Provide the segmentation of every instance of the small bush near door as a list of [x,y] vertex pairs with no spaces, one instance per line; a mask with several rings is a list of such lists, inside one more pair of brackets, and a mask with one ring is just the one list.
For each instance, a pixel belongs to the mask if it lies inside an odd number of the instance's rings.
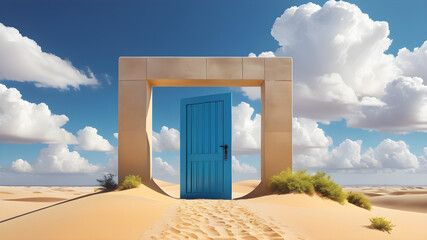
[[280,194],[284,194],[293,192],[300,193],[305,193],[311,195],[315,192],[322,196],[338,202],[342,204],[345,202],[347,195],[338,184],[331,180],[329,175],[327,177],[325,172],[317,172],[314,176],[306,173],[307,170],[301,170],[294,172],[289,168],[285,171],[283,171],[278,175],[271,177],[269,186],[272,191]]
[[125,177],[125,179],[122,184],[123,189],[130,189],[139,187],[139,186],[142,182],[141,177],[138,175],[129,175]]
[[115,175],[111,173],[107,173],[109,174],[105,174],[102,179],[97,179],[102,190],[107,191],[115,190],[116,189],[118,185],[114,179]]

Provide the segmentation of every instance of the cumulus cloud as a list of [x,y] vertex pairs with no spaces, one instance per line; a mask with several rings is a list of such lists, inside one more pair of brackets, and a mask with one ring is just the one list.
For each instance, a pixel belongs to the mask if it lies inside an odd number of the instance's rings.
[[394,141],[390,139],[385,139],[374,149],[370,148],[363,154],[362,159],[367,163],[371,164],[370,168],[374,168],[380,169],[383,171],[392,171],[397,169],[406,170],[415,170],[419,168],[419,162],[416,156],[410,152],[407,144],[403,141]]
[[[390,54],[385,54],[392,42],[389,38],[389,28],[387,22],[373,20],[359,9],[356,5],[341,1],[328,1],[322,6],[310,3],[287,9],[281,16],[276,19],[271,31],[272,36],[279,42],[279,48],[270,56],[293,56],[294,68],[293,96],[294,100],[294,116],[309,118],[319,121],[331,121],[345,119],[350,120],[354,119],[350,126],[389,132],[427,131],[427,123],[424,112],[427,105],[425,101],[426,96],[423,90],[426,86],[427,70],[427,40],[422,46],[411,51],[405,48],[401,49],[396,57]],[[404,86],[406,92],[416,92],[415,96],[395,95],[395,101],[391,100],[389,96],[393,88]],[[378,123],[386,116],[393,116],[397,118],[383,119],[390,122],[384,126]],[[256,57],[252,52],[249,56]]]
[[400,49],[396,58],[396,62],[401,71],[401,75],[411,77],[421,77],[424,81],[424,85],[427,85],[427,41],[425,41],[421,47],[415,48],[412,52],[406,48]]
[[108,152],[113,150],[113,146],[105,139],[101,136],[97,134],[97,129],[89,126],[86,126],[85,128],[78,131],[77,134],[78,135],[77,140],[79,145],[78,145],[74,148],[75,150],[94,151],[99,151]]
[[256,100],[261,98],[261,91],[260,87],[242,87],[240,88],[244,96],[246,96],[251,100]]
[[261,118],[260,114],[256,114],[252,119],[252,117],[254,110],[248,103],[242,102],[237,106],[232,108],[232,118],[233,124],[232,128],[233,144],[233,153],[237,155],[241,155],[260,154],[261,140]]
[[[267,52],[263,52],[258,55],[258,57],[275,57],[275,53],[271,51],[265,51]],[[249,57],[257,57],[257,55],[256,54],[251,52],[248,56]]]
[[70,61],[64,60],[50,53],[43,52],[40,46],[33,40],[24,36],[16,29],[12,27],[8,27],[0,23],[0,80],[10,80],[22,82],[32,82],[38,87],[50,87],[64,89],[69,89],[69,87],[77,88],[81,85],[97,85],[98,81],[89,69],[85,72],[75,68]]
[[342,170],[353,170],[362,168],[361,159],[361,148],[362,142],[361,140],[355,141],[349,140],[351,139],[346,139],[337,147],[332,150],[326,157],[324,165],[327,169]]
[[34,171],[31,165],[26,161],[22,159],[17,159],[17,160],[12,162],[10,167],[13,171],[18,172],[25,173]]
[[363,115],[361,116],[348,119],[348,125],[352,127],[375,129],[379,131],[386,132],[405,133],[413,131],[427,132],[427,86],[423,84],[423,79],[416,77],[400,77],[389,83],[385,89],[385,94],[380,100],[386,104],[383,106],[366,106],[362,107],[362,111]]
[[376,148],[368,148],[363,155],[361,151],[362,141],[360,140],[355,141],[346,139],[336,147],[330,150],[329,149],[332,145],[332,139],[325,135],[324,131],[320,129],[315,121],[309,119],[293,118],[293,157],[295,169],[302,169],[325,170],[331,172],[338,172],[342,171],[353,172],[381,172],[404,171],[419,171],[423,161],[423,157],[418,158],[410,152],[409,147],[404,141],[394,141],[390,139],[385,139]]
[[80,156],[78,152],[74,151],[71,152],[66,144],[51,144],[41,150],[38,157],[34,160],[32,164],[22,159],[18,159],[12,162],[10,166],[6,167],[5,170],[10,170],[15,172],[26,173],[40,174],[53,173],[86,173],[84,174],[94,173],[98,172],[103,169],[101,166],[90,164],[88,160]]
[[115,133],[113,134],[116,139],[118,139],[118,133]]
[[257,171],[257,169],[256,168],[244,163],[240,163],[240,161],[234,156],[232,156],[232,169],[233,173],[244,173],[242,174],[251,173],[256,173]]
[[62,126],[68,122],[68,117],[64,115],[58,115],[52,114],[49,108],[45,103],[35,104],[22,99],[22,96],[18,90],[14,88],[8,88],[4,85],[0,83],[0,142],[13,143],[46,143],[50,144],[55,143],[61,143],[76,144],[77,141],[74,135],[66,131]]
[[[312,3],[305,4],[298,7],[292,7],[286,10],[281,17],[277,18],[270,33],[279,43],[280,47],[276,52],[276,56],[292,56],[294,60],[294,77],[300,81],[298,83],[308,86],[322,76],[340,77],[345,85],[354,90],[358,94],[377,96],[381,94],[385,86],[397,73],[393,56],[384,54],[392,42],[388,37],[389,33],[388,22],[374,21],[361,11],[356,5],[345,2],[327,1],[323,7]],[[326,87],[325,92],[330,90]]]
[[180,132],[177,130],[173,128],[168,129],[170,128],[163,126],[160,132],[160,133],[153,131],[152,136],[152,146],[153,150],[157,152],[168,151],[179,151],[180,149]]
[[97,166],[89,163],[88,160],[80,156],[78,152],[74,151],[70,152],[68,146],[65,144],[51,144],[46,148],[42,149],[39,154],[33,165],[36,172],[43,173],[91,173],[99,171],[101,166]]
[[175,176],[177,175],[177,171],[170,165],[165,161],[163,161],[160,157],[156,157],[154,160],[153,167],[153,171],[157,176],[162,177],[171,176]]
[[328,147],[333,144],[332,138],[325,135],[324,131],[320,128],[316,122],[310,119],[300,118],[293,118],[293,125],[292,123],[293,131],[292,130],[293,138],[293,147],[294,165],[296,169],[303,168],[310,168],[319,167],[323,166],[323,159],[325,159],[328,154]]

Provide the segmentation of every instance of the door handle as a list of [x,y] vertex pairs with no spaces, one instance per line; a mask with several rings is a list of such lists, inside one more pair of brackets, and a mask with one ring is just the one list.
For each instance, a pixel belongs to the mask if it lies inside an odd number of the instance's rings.
[[228,145],[227,144],[225,145],[224,145],[219,146],[225,149],[225,161],[227,161],[228,149]]

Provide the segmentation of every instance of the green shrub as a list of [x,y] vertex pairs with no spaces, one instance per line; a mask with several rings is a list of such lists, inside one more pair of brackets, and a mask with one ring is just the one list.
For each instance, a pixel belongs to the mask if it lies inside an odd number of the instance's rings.
[[289,168],[285,171],[282,171],[279,175],[273,176],[270,180],[269,186],[272,191],[283,194],[284,193],[296,192],[301,193],[305,193],[311,195],[314,193],[314,188],[310,180],[311,176],[306,174],[305,175],[306,170],[298,171],[294,173]]
[[100,187],[104,190],[112,190],[116,189],[118,185],[114,179],[115,175],[111,173],[107,173],[109,174],[105,174],[102,179],[97,179],[97,180],[99,183]]
[[126,189],[137,188],[142,182],[142,181],[139,175],[129,175],[125,177],[125,179],[122,184],[123,188]]
[[318,172],[314,175],[306,174],[306,170],[300,170],[294,173],[289,168],[285,171],[283,171],[278,175],[271,177],[270,181],[269,186],[272,191],[280,194],[293,192],[304,193],[311,195],[316,191],[318,193],[322,196],[329,198],[342,204],[346,198],[346,194],[339,185],[332,181],[329,176],[325,177],[327,173],[323,172]]
[[347,198],[348,202],[360,207],[367,209],[367,210],[371,210],[372,207],[370,203],[369,202],[369,198],[366,197],[362,194],[351,192],[349,192]]
[[331,180],[329,174],[326,178],[326,172],[317,172],[311,179],[316,192],[320,193],[323,196],[338,202],[342,205],[344,203],[347,196],[346,194],[338,184]]
[[392,224],[391,221],[387,220],[383,217],[372,217],[374,218],[369,218],[370,222],[371,222],[371,226],[376,229],[390,233],[390,232],[395,225]]

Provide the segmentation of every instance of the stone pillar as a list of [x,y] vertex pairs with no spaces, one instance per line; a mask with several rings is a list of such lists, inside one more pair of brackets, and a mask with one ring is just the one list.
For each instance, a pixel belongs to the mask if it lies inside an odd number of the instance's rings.
[[126,57],[119,59],[119,95],[118,118],[118,129],[119,133],[118,144],[118,157],[119,161],[118,168],[118,174],[119,184],[121,184],[125,176],[132,174],[139,175],[144,183],[150,182],[152,177],[151,170],[151,148],[152,126],[152,105],[151,86],[147,83],[146,72],[147,58],[130,58]]

